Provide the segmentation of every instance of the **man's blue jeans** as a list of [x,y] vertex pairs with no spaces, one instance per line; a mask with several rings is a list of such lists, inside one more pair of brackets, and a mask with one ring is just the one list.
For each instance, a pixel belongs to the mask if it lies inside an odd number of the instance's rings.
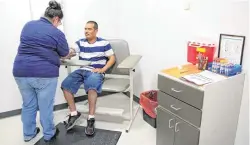
[[54,116],[53,114],[54,100],[57,86],[58,78],[39,78],[19,77],[15,77],[16,82],[21,93],[23,102],[22,107],[21,117],[23,124],[23,128],[24,140],[28,140],[32,138],[36,135],[36,117],[38,109],[40,112],[40,122],[43,128],[44,139],[46,140],[50,140],[53,136],[55,133],[55,128],[53,120]]

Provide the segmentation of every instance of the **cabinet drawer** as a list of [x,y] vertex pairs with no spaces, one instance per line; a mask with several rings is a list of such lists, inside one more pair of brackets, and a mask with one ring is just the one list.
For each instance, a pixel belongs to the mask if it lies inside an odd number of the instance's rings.
[[186,85],[182,83],[171,79],[166,77],[159,74],[158,77],[158,89],[168,94],[193,106],[197,108],[202,109],[204,93],[203,91],[190,86]]
[[158,104],[164,108],[168,110],[174,114],[175,114],[181,118],[189,122],[195,126],[196,126],[199,128],[201,124],[201,121],[202,111],[187,104],[183,102],[178,100],[171,96],[163,92],[159,91],[158,94]]

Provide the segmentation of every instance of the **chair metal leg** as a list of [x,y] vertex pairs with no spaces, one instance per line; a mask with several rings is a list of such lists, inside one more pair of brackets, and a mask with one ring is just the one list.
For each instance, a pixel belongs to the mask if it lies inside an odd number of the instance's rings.
[[127,134],[129,132],[132,125],[138,112],[140,108],[140,107],[139,105],[136,109],[134,114],[132,118],[131,118],[126,130]]
[[134,107],[133,103],[134,99],[133,101],[134,96],[133,89],[133,72],[135,71],[131,70],[130,71],[130,105],[129,103],[130,107],[129,106],[130,110],[130,121],[126,130],[127,134],[129,132],[132,125],[139,109],[140,107],[138,106],[135,111],[134,113],[133,107],[134,109],[133,105]]
[[66,66],[68,75],[72,72],[71,67],[72,66]]

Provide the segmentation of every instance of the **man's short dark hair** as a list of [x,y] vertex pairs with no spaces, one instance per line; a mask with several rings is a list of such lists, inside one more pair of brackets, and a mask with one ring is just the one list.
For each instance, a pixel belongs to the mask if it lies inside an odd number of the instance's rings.
[[86,23],[90,23],[94,24],[94,29],[97,30],[98,29],[98,25],[97,22],[93,21],[89,21]]

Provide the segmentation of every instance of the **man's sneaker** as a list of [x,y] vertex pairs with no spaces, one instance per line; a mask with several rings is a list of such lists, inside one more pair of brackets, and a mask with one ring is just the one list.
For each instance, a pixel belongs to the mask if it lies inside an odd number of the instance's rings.
[[34,137],[28,140],[25,140],[23,141],[28,142],[37,136],[37,135],[40,131],[40,128],[38,127],[36,127],[36,133]]
[[91,118],[87,120],[87,127],[85,129],[85,134],[89,136],[90,136],[94,135],[95,131],[95,119],[93,118]]
[[66,122],[66,126],[65,126],[67,131],[73,128],[77,122],[80,118],[81,114],[80,112],[77,112],[77,115],[71,116],[70,114],[69,117],[68,122]]
[[56,131],[53,137],[49,140],[43,140],[46,142],[53,142],[56,138],[58,136],[59,132],[58,128],[56,128]]

